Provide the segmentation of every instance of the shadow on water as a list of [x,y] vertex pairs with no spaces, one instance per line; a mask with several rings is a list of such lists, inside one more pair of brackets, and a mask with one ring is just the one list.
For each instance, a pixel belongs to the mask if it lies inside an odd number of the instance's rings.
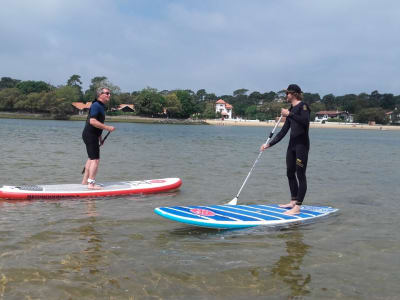
[[290,288],[291,297],[295,298],[299,296],[304,296],[309,294],[310,292],[307,287],[311,281],[311,274],[302,274],[301,269],[304,258],[311,246],[308,245],[303,242],[303,234],[298,228],[294,228],[289,232],[283,233],[278,235],[278,238],[285,240],[286,248],[286,254],[282,255],[278,261],[274,265],[271,270],[272,275],[277,279],[280,280]]

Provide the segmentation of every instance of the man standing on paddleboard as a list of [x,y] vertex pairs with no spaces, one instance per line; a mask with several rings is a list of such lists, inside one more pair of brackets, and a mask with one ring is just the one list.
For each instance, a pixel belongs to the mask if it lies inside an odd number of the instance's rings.
[[88,159],[86,163],[82,184],[86,185],[87,183],[89,189],[101,189],[100,185],[96,185],[95,179],[98,169],[100,157],[100,147],[103,142],[101,137],[103,129],[111,132],[116,129],[112,126],[108,126],[104,124],[105,118],[105,105],[109,102],[111,95],[110,89],[101,87],[96,90],[96,100],[92,104],[89,110],[88,116],[85,127],[82,134],[82,137],[87,149]]
[[300,214],[300,207],[304,199],[307,189],[306,170],[310,145],[309,136],[310,110],[308,105],[301,101],[303,98],[303,93],[298,85],[294,84],[290,84],[286,90],[286,99],[291,105],[289,109],[281,108],[281,114],[286,120],[280,132],[267,144],[263,144],[260,149],[260,152],[278,143],[287,133],[290,128],[290,138],[286,156],[287,174],[291,196],[291,201],[287,204],[281,205],[279,207],[292,208],[285,213],[291,215]]

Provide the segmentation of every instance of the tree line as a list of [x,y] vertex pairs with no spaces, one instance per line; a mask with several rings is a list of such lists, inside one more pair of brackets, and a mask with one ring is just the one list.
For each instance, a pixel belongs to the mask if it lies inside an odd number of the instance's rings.
[[[209,119],[221,117],[215,110],[215,103],[219,98],[233,105],[233,115],[240,118],[265,120],[272,119],[279,115],[281,107],[288,107],[284,100],[286,93],[282,90],[277,92],[271,91],[263,93],[256,91],[250,93],[247,89],[237,89],[230,95],[217,95],[213,93],[208,93],[204,88],[195,92],[191,90],[159,90],[149,87],[140,91],[122,92],[120,88],[112,83],[104,76],[93,78],[88,89],[83,92],[81,76],[74,74],[67,81],[65,85],[55,86],[45,82],[32,80],[24,81],[3,76],[0,81],[0,111],[38,113],[51,115],[54,119],[67,119],[75,112],[71,102],[89,102],[95,99],[97,87],[104,86],[110,88],[112,95],[107,109],[115,114],[122,113],[112,110],[122,104],[133,104],[135,108],[135,114],[141,116],[179,118],[188,118]],[[312,111],[311,118],[315,119],[315,113],[324,110],[334,110],[345,111],[353,115],[356,122],[364,123],[371,121],[382,124],[387,123],[386,112],[400,106],[400,95],[395,95],[388,93],[382,94],[375,90],[371,93],[349,94],[338,96],[327,94],[322,97],[317,93],[304,93],[303,101],[309,105]]]

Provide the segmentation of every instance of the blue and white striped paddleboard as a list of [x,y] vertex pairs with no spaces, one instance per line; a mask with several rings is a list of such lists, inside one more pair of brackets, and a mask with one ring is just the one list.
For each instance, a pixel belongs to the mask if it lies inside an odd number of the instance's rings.
[[262,225],[266,226],[283,225],[293,223],[299,223],[324,217],[338,211],[338,209],[326,206],[301,206],[301,213],[296,215],[290,216],[283,213],[289,209],[281,208],[276,204],[270,205],[224,205],[202,206],[184,206],[162,207],[156,208],[154,212],[161,216],[171,220],[202,227],[221,229],[228,229],[252,227]]

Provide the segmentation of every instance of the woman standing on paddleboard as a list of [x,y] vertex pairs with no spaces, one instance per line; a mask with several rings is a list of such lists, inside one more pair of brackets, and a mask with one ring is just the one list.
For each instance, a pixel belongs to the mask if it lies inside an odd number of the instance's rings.
[[91,105],[85,127],[82,134],[82,137],[87,149],[88,159],[86,163],[82,184],[87,184],[89,189],[101,189],[101,187],[97,185],[95,179],[98,169],[100,157],[100,147],[102,143],[101,135],[103,130],[111,132],[116,129],[112,126],[108,126],[104,124],[105,118],[105,105],[109,102],[111,94],[110,89],[102,87],[99,87],[96,92],[97,96],[95,101]]
[[288,110],[282,108],[281,113],[286,120],[281,130],[270,143],[262,145],[260,150],[262,151],[278,143],[287,133],[290,128],[290,138],[286,156],[287,174],[291,195],[291,200],[289,204],[280,205],[281,207],[292,208],[285,213],[290,215],[299,214],[301,206],[305,196],[307,189],[306,170],[310,145],[309,136],[310,110],[308,105],[301,101],[304,97],[300,87],[295,84],[290,84],[286,90],[286,97],[291,106]]

